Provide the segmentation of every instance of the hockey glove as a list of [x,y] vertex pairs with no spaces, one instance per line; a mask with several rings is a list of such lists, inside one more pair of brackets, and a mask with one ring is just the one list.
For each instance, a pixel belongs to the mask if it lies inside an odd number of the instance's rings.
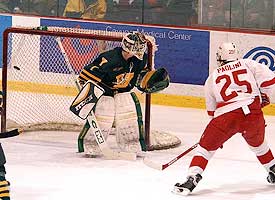
[[147,93],[154,93],[162,90],[168,87],[170,82],[169,74],[165,68],[161,68],[159,69],[150,71],[145,74],[140,83],[137,87],[140,91]]
[[261,97],[262,101],[261,106],[262,108],[270,104],[270,99],[267,95],[266,93],[261,93]]
[[104,89],[99,86],[95,83],[89,79],[82,88],[77,96],[72,103],[70,107],[70,110],[76,115],[82,119],[86,119],[92,109],[93,109],[97,102],[99,98],[103,95],[104,91]]

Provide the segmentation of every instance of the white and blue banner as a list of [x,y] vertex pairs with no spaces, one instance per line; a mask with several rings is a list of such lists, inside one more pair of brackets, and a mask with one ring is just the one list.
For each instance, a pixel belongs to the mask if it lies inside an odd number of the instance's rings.
[[10,16],[0,15],[0,35],[1,33],[0,38],[0,67],[2,67],[2,60],[3,58],[2,59],[3,51],[3,39],[2,35],[5,29],[12,26],[12,17]]
[[[156,27],[124,25],[118,24],[96,23],[77,21],[68,21],[48,19],[41,19],[41,26],[54,26],[71,27],[87,29],[93,29],[109,31],[123,32],[125,33],[133,31],[137,31],[145,33],[155,37],[158,48],[155,57],[155,67],[166,67],[170,74],[171,78],[171,82],[176,83],[203,85],[208,75],[209,57],[209,31],[200,31],[177,29],[160,28]],[[94,50],[85,52],[85,54],[93,54]],[[43,55],[48,55],[41,53],[41,59],[48,59]],[[71,45],[72,51],[77,51],[72,44]],[[79,53],[78,56],[82,56]],[[79,44],[81,45],[80,39]],[[76,41],[71,43],[76,43]]]

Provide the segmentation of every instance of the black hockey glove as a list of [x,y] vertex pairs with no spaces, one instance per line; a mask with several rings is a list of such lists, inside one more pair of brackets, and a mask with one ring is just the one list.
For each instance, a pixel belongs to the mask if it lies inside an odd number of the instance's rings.
[[267,95],[266,93],[261,93],[262,102],[261,105],[262,108],[270,104],[270,99]]
[[165,68],[161,68],[159,69],[150,71],[145,74],[140,83],[137,87],[140,91],[147,93],[153,93],[158,92],[168,87],[170,82],[169,74]]

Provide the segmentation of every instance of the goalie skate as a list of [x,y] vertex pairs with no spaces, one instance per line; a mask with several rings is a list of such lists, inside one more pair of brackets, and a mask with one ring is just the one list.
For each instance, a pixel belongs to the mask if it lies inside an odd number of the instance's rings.
[[189,176],[187,177],[187,181],[181,184],[182,183],[176,183],[173,190],[171,191],[176,194],[185,196],[191,193],[197,185],[198,183],[202,178],[203,177],[199,174],[193,176]]

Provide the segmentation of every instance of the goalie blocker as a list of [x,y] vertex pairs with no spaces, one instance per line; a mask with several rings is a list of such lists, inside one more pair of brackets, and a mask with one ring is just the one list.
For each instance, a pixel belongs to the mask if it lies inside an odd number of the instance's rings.
[[86,82],[81,90],[70,106],[70,110],[76,115],[82,119],[86,119],[88,116],[90,112],[96,104],[99,98],[103,95],[104,91],[104,89],[99,86],[95,83],[92,81],[90,80]]

